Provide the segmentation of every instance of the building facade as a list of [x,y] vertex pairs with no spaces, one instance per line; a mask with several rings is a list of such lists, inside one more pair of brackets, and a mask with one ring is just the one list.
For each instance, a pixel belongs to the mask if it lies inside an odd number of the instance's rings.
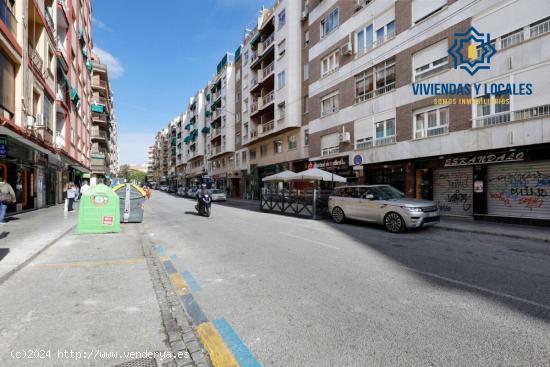
[[8,211],[19,211],[39,208],[63,202],[63,187],[70,181],[79,182],[84,174],[89,172],[91,144],[91,78],[92,66],[90,53],[93,47],[91,31],[91,1],[23,1],[7,0],[0,3],[0,175],[15,188],[17,203],[9,206]]

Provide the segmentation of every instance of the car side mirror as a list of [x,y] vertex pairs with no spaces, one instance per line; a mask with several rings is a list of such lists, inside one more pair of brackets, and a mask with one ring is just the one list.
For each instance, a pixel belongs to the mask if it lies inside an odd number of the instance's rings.
[[365,194],[364,197],[364,199],[370,200],[374,200],[374,195],[372,194]]

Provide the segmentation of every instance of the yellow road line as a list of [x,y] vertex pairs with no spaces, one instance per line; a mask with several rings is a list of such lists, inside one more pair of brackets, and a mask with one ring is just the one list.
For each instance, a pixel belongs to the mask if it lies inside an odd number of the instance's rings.
[[182,276],[178,273],[172,273],[174,274],[170,274],[170,280],[176,290],[176,294],[180,296],[184,295],[189,293],[189,288],[186,283]]
[[209,322],[205,322],[196,328],[197,333],[208,353],[214,367],[238,367],[239,365],[220,335],[213,325]]
[[79,261],[59,263],[41,263],[33,265],[32,268],[41,269],[51,269],[74,268],[83,268],[96,267],[118,265],[130,265],[141,264],[145,263],[145,257],[139,257],[137,258],[117,259],[109,260],[87,261]]

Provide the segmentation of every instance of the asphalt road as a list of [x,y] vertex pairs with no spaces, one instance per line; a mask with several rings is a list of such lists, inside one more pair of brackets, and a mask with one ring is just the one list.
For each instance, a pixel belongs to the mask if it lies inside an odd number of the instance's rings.
[[156,244],[163,246],[178,270],[188,272],[198,283],[193,295],[209,319],[225,318],[263,366],[550,366],[550,245],[493,236],[444,231],[433,228],[401,234],[389,234],[380,228],[356,223],[337,225],[327,221],[314,221],[215,205],[211,219],[194,215],[194,202],[156,191],[147,205],[145,219],[147,231]]

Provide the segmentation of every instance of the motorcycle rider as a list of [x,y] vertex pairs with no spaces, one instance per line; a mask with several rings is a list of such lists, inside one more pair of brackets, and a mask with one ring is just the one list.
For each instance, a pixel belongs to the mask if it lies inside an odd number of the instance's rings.
[[201,205],[201,203],[200,199],[206,195],[211,196],[211,192],[208,188],[207,190],[207,186],[204,182],[201,186],[201,187],[197,192],[197,201],[196,210],[199,210],[199,205]]

